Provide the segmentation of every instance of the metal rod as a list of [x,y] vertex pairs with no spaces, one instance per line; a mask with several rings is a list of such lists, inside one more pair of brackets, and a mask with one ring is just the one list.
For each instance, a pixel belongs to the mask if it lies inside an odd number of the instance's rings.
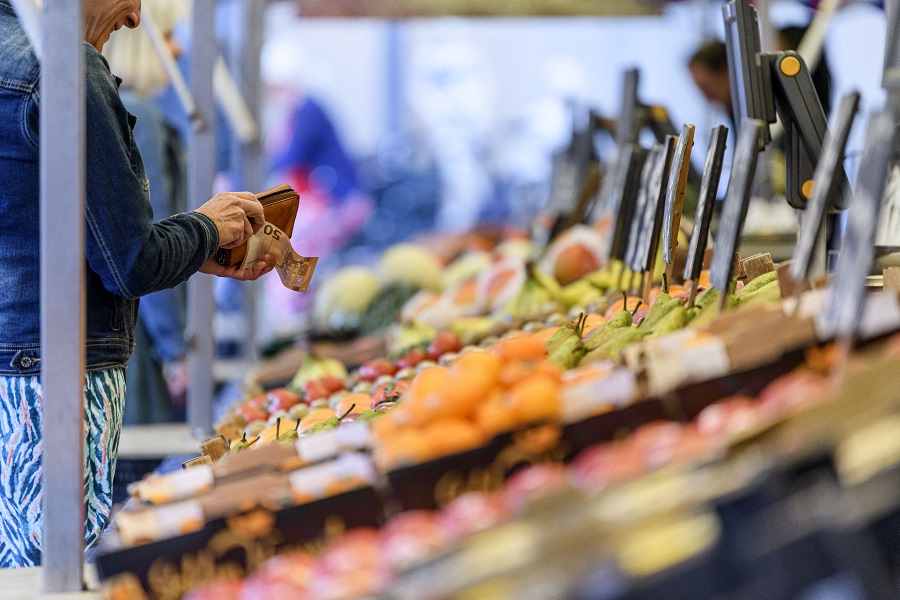
[[[241,9],[239,40],[240,53],[235,62],[236,81],[231,80],[230,73],[226,72],[236,90],[243,89],[246,95],[240,100],[256,132],[251,136],[239,136],[233,142],[235,185],[239,190],[262,191],[264,183],[262,142],[258,126],[261,109],[261,88],[260,59],[266,2],[262,0],[244,0]],[[262,281],[244,283],[241,287],[245,307],[244,314],[248,322],[247,337],[242,348],[242,358],[252,362],[258,360],[256,349],[259,327],[261,303],[258,298],[262,290]]]
[[196,103],[190,91],[183,75],[162,33],[159,29],[150,10],[143,6],[141,13],[141,28],[148,36],[181,103],[196,131],[201,131],[205,126],[200,114]]
[[84,520],[84,369],[85,365],[84,216],[85,180],[85,95],[83,27],[75,25],[84,23],[82,0],[44,0],[43,7],[40,132],[40,262],[41,362],[44,424],[43,481],[43,590],[48,593],[79,592],[83,585]]
[[[189,139],[188,172],[188,208],[197,208],[211,197],[216,170],[216,123],[212,76],[216,55],[214,24],[214,0],[195,0],[193,4],[190,71],[191,85],[198,110],[207,126],[201,131],[195,130]],[[212,276],[198,273],[188,280],[187,316],[188,344],[187,363],[190,383],[187,395],[187,419],[190,431],[198,438],[208,437],[212,433],[214,382],[212,373],[214,352],[213,323],[214,304]]]

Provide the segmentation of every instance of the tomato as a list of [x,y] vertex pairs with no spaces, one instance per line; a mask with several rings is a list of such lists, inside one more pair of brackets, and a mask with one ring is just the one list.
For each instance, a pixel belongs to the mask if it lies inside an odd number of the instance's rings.
[[267,420],[269,415],[268,412],[259,407],[254,405],[251,403],[245,403],[237,408],[236,411],[243,417],[247,424],[257,421],[263,421]]
[[293,392],[285,388],[272,389],[268,394],[268,402],[267,406],[270,413],[280,410],[287,411],[300,402],[300,397]]
[[329,395],[339,391],[343,391],[345,388],[344,380],[341,378],[333,375],[329,375],[318,379],[328,391]]
[[311,403],[317,400],[327,399],[331,394],[321,379],[313,379],[303,384],[304,397],[307,403]]
[[428,359],[428,355],[425,350],[418,348],[414,348],[404,355],[396,359],[395,363],[398,368],[401,369],[414,367],[424,360]]
[[359,369],[359,378],[363,381],[374,381],[383,375],[394,375],[398,369],[392,362],[383,358],[368,361],[362,364]]
[[405,380],[398,380],[394,382],[385,383],[376,387],[372,394],[372,401],[371,406],[374,408],[385,402],[396,402],[402,394],[409,390],[410,386],[410,382]]
[[459,352],[462,348],[462,344],[460,338],[454,333],[446,331],[438,332],[429,345],[427,351],[428,357],[435,361],[444,354],[452,352]]

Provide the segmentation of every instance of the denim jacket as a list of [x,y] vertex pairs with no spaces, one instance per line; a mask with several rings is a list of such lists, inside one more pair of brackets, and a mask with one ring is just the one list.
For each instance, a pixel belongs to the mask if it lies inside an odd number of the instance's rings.
[[[218,231],[212,220],[197,212],[186,212],[154,223],[149,198],[149,184],[132,133],[135,119],[126,111],[118,95],[118,81],[113,77],[103,56],[85,42],[86,104],[86,186],[85,215],[86,369],[97,370],[123,365],[133,350],[138,297],[182,283],[212,257],[218,245]],[[40,373],[39,244],[39,152],[40,66],[9,3],[0,0],[0,279],[5,283],[0,290],[0,375],[24,375]],[[75,294],[74,290],[59,289],[58,293]]]

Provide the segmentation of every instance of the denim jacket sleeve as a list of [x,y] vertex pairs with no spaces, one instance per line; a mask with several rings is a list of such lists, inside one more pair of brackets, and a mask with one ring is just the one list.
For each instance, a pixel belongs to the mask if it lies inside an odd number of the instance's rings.
[[86,255],[90,268],[98,274],[107,290],[122,297],[134,299],[149,293],[177,285],[199,270],[203,263],[212,257],[218,245],[218,232],[214,223],[206,216],[196,212],[182,213],[154,223],[143,164],[132,134],[132,119],[119,98],[117,84],[104,58],[90,44],[85,44],[86,102],[86,206]]

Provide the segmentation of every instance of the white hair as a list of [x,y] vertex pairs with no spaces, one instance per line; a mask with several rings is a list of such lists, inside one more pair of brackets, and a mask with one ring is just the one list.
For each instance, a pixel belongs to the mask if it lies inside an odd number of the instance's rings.
[[[113,34],[104,47],[103,54],[109,62],[111,71],[123,80],[122,86],[145,96],[155,95],[163,90],[169,83],[169,78],[145,28],[141,26],[136,29],[123,28]],[[152,18],[163,37],[171,33],[177,22],[185,13],[187,2],[183,0],[142,0],[142,15]]]

